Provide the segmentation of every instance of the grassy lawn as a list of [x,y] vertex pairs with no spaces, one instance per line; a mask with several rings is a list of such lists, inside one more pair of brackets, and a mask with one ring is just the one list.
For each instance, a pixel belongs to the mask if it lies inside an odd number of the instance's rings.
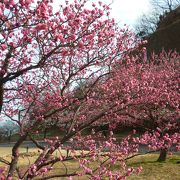
[[134,158],[128,161],[128,165],[135,167],[142,166],[143,168],[143,169],[142,173],[138,175],[139,176],[134,175],[126,179],[131,180],[180,180],[180,164],[177,164],[177,161],[180,161],[180,155],[178,155],[168,156],[167,160],[166,161],[161,163],[156,161],[158,157],[158,154],[149,154],[147,155],[134,157]]
[[[141,174],[132,176],[127,178],[129,180],[180,180],[180,164],[177,164],[177,161],[180,161],[180,155],[178,155],[168,156],[167,161],[163,163],[157,162],[156,161],[158,157],[158,154],[149,154],[147,155],[137,156],[133,158],[128,160],[127,163],[130,166],[137,167],[142,166],[143,170]],[[39,154],[38,150],[34,148],[30,148],[28,154],[26,153],[26,149],[21,147],[20,151],[21,155],[19,159],[19,163],[18,165],[21,169],[21,171],[25,171],[28,164],[33,162],[37,157],[38,153]],[[55,174],[64,173],[66,169],[64,165],[61,163],[57,163],[54,167],[50,174],[52,175]],[[68,173],[69,173],[73,172],[79,168],[79,166],[77,162],[73,160],[73,161],[66,162],[65,164],[68,168]],[[10,158],[11,148],[8,148],[0,147],[0,156],[6,158],[4,159],[10,160]],[[120,169],[120,165],[115,165],[113,170],[117,171]],[[88,179],[87,177],[84,177],[80,178],[73,178],[76,180],[76,179],[80,179],[84,180]],[[0,167],[4,167],[2,163],[0,163]],[[92,166],[96,166],[96,164],[92,164]],[[66,153],[64,150],[62,153]],[[53,178],[58,180],[59,178]],[[65,178],[60,178],[61,179],[67,179]]]

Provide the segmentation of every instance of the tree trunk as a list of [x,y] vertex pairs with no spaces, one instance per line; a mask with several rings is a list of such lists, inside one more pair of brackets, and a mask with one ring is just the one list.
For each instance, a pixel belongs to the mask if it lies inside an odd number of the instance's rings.
[[12,150],[12,159],[10,165],[8,174],[7,179],[11,177],[13,177],[13,175],[16,169],[19,155],[18,152],[18,150],[20,146],[26,138],[28,134],[27,133],[25,134],[19,138],[19,139],[15,144]]
[[159,157],[157,161],[160,162],[165,161],[167,156],[167,150],[165,149],[161,149]]

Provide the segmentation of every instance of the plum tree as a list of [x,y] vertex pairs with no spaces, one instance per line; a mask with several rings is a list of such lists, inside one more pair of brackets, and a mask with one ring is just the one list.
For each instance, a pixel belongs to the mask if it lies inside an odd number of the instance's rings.
[[[19,126],[20,136],[12,149],[12,156],[10,161],[0,160],[8,166],[6,174],[8,180],[16,176],[20,179],[31,179],[37,176],[44,176],[43,178],[86,176],[92,179],[101,179],[107,176],[113,179],[123,179],[135,172],[139,172],[141,168],[128,168],[125,163],[125,159],[131,154],[137,152],[138,145],[130,142],[131,138],[127,137],[121,142],[117,142],[112,131],[119,123],[138,123],[138,116],[143,114],[147,106],[156,105],[161,108],[166,105],[177,111],[178,97],[177,88],[171,88],[169,83],[178,81],[174,76],[178,73],[172,60],[161,66],[140,62],[137,56],[128,56],[128,53],[138,46],[134,40],[134,35],[126,28],[119,28],[113,19],[109,17],[110,7],[102,3],[92,4],[91,8],[86,8],[86,0],[70,2],[65,1],[65,5],[61,5],[59,11],[53,12],[52,1],[44,0],[36,2],[21,0],[17,1],[7,0],[0,3],[0,101],[1,119],[8,118]],[[18,167],[19,154],[18,149],[28,137],[41,150],[36,160],[27,167],[25,171]],[[44,124],[51,126],[56,125],[65,132],[63,136],[46,139],[46,146],[41,145],[33,136],[39,132]],[[80,133],[87,128],[104,124],[109,123],[109,138],[93,132],[85,136]],[[47,175],[56,163],[62,163],[67,171],[59,174]],[[65,163],[73,160],[77,161],[80,168],[71,173]],[[83,95],[78,96],[75,88],[79,82],[86,82],[83,90]],[[113,171],[111,167],[116,163],[120,163],[121,167],[120,171]],[[175,144],[179,143],[179,134],[173,136]],[[67,155],[62,154],[62,149],[67,150]],[[90,165],[96,161],[96,168]],[[175,55],[172,59],[178,59]]]

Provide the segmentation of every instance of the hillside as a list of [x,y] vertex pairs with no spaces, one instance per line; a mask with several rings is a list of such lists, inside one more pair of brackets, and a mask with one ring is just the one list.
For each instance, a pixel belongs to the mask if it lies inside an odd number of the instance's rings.
[[148,43],[149,42],[147,46],[148,54],[149,54],[154,51],[156,53],[157,53],[161,52],[162,48],[167,51],[171,50],[178,50],[176,51],[180,52],[180,5],[178,8],[171,12],[166,15],[161,21],[158,26],[157,30],[152,34],[150,36],[148,39]]

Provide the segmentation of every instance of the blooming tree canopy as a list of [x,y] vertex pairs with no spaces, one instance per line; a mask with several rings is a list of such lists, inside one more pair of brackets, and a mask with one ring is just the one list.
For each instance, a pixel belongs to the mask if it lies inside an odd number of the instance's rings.
[[[127,55],[136,47],[133,34],[126,27],[123,29],[119,28],[113,19],[109,18],[110,8],[102,3],[92,4],[92,8],[86,9],[86,0],[76,1],[70,4],[67,0],[65,5],[61,5],[59,11],[53,12],[52,1],[42,0],[35,3],[30,0],[4,0],[0,5],[0,116],[1,120],[8,119],[15,122],[20,127],[20,136],[12,149],[12,156],[10,162],[0,159],[7,167],[3,175],[10,179],[16,176],[20,179],[31,179],[37,176],[45,176],[46,178],[61,177],[88,176],[92,179],[101,179],[106,176],[112,179],[123,179],[134,172],[138,172],[142,169],[128,168],[124,161],[129,155],[138,151],[137,143],[141,143],[143,139],[134,139],[134,143],[129,143],[132,139],[128,137],[118,143],[114,137],[112,130],[119,124],[125,123],[136,124],[143,124],[149,114],[158,114],[161,120],[157,120],[154,130],[158,127],[162,128],[161,124],[164,116],[173,120],[167,121],[174,127],[179,126],[176,122],[179,99],[177,80],[178,71],[176,61],[166,61],[159,66],[152,63],[139,63],[139,57]],[[29,164],[24,172],[18,165],[18,160],[20,156],[18,149],[28,137],[40,150],[37,158],[34,162]],[[39,132],[44,124],[50,126],[55,124],[65,132],[63,137],[55,137],[51,139],[45,139],[47,145],[41,146],[32,136]],[[97,134],[93,131],[87,136],[81,135],[81,131],[95,125],[100,125],[105,123],[109,124],[110,131],[108,139],[101,134]],[[66,172],[52,176],[46,176],[56,163],[64,164]],[[73,172],[69,172],[65,163],[73,160],[77,161],[80,166]],[[86,83],[79,97],[76,93],[76,87],[81,82]],[[116,163],[120,163],[121,167],[120,171],[112,171],[111,167]],[[173,140],[176,145],[179,141],[179,135],[174,129]],[[148,142],[149,134],[145,133],[144,142]],[[97,163],[97,167],[90,167],[93,162]],[[67,150],[67,155],[62,154],[63,150]],[[179,58],[175,55],[172,59]],[[169,59],[164,55],[162,58]],[[154,142],[159,143],[155,138]]]

